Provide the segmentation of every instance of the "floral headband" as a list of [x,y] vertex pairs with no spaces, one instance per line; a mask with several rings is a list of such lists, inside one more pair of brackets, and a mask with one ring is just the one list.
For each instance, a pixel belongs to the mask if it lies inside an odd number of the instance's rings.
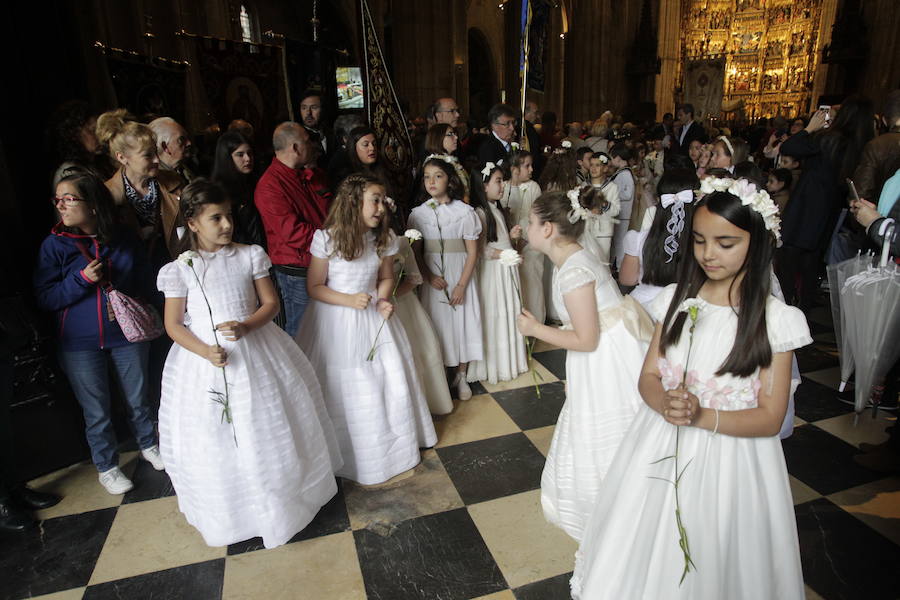
[[502,165],[503,161],[501,158],[496,164],[490,161],[486,162],[484,167],[481,171],[482,177],[482,181],[485,182],[489,178],[491,173],[494,169],[498,168]]
[[781,242],[781,223],[777,206],[765,190],[758,190],[755,184],[745,179],[732,179],[709,177],[702,180],[700,189],[697,193],[699,198],[714,192],[726,192],[738,197],[744,206],[748,206],[763,217],[766,229],[772,233],[777,241]]
[[581,191],[581,188],[575,188],[567,192],[567,197],[570,201],[571,209],[567,214],[567,219],[571,224],[575,224],[578,220],[587,220],[593,216],[593,214],[581,204],[579,199]]
[[732,144],[727,137],[723,135],[718,137],[716,141],[721,141],[727,147],[730,156],[734,156],[734,149]]
[[437,160],[441,160],[450,165],[453,165],[455,161],[455,157],[445,154],[431,154],[426,157],[425,162],[433,159]]

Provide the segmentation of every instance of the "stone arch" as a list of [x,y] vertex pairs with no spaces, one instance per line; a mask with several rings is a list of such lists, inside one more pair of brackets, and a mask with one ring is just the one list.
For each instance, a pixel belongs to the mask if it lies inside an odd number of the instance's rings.
[[498,75],[496,66],[488,39],[480,29],[473,27],[468,29],[468,60],[469,82],[469,113],[471,117],[479,121],[486,122],[487,114],[490,108],[499,101]]

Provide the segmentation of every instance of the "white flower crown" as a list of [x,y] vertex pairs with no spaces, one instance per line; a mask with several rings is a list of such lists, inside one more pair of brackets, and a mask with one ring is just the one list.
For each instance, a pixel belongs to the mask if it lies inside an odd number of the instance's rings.
[[777,206],[765,190],[758,190],[755,184],[745,179],[732,179],[711,177],[702,180],[700,189],[697,193],[698,197],[702,197],[714,192],[727,192],[739,198],[743,206],[748,206],[763,217],[765,226],[774,236],[777,242],[781,240],[781,220],[778,215],[779,211]]
[[579,200],[580,192],[580,188],[575,188],[568,191],[567,196],[570,202],[571,208],[567,215],[568,221],[573,224],[580,220],[586,220],[593,216],[593,213],[581,205]]
[[431,154],[426,157],[425,162],[434,159],[443,161],[448,164],[452,165],[456,162],[456,158],[450,155],[444,154]]

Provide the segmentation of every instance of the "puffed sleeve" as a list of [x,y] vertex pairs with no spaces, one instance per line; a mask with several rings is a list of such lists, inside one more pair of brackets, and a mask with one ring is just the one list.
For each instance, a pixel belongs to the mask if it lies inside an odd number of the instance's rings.
[[407,228],[412,229],[416,229],[422,232],[422,224],[419,217],[420,215],[419,207],[416,207],[411,211],[409,216],[407,219]]
[[482,231],[482,226],[481,221],[474,209],[466,205],[467,213],[463,220],[462,227],[462,238],[466,240],[478,240]]
[[270,269],[272,266],[271,260],[263,248],[257,245],[252,245],[250,248],[250,255],[253,279],[259,279],[270,276]]
[[675,293],[677,284],[670,284],[664,288],[650,304],[648,307],[648,311],[655,322],[661,322],[664,320]]
[[635,230],[627,231],[623,240],[624,254],[636,257],[641,258],[642,245],[640,232]]
[[310,248],[310,253],[317,258],[325,259],[329,259],[330,250],[329,235],[323,230],[317,230],[314,234]]
[[770,297],[767,306],[767,329],[769,340],[773,353],[780,353],[794,350],[812,343],[810,332],[805,316],[799,308],[787,305],[774,297]]
[[186,283],[183,278],[183,270],[178,262],[171,262],[161,268],[157,277],[157,288],[164,294],[166,298],[185,298],[188,294],[188,288]]
[[561,294],[565,295],[578,288],[594,282],[597,278],[596,274],[591,270],[580,266],[572,266],[560,271],[557,276],[558,284]]

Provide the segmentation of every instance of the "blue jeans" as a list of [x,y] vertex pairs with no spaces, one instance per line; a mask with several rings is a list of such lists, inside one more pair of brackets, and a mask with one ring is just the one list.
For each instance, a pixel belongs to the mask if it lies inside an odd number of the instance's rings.
[[126,401],[132,431],[140,449],[145,449],[158,444],[147,400],[150,342],[142,342],[111,349],[60,352],[60,363],[82,408],[86,427],[86,436],[91,452],[93,461],[99,472],[104,472],[118,465],[117,441],[111,419],[108,364],[111,359]]
[[306,284],[307,278],[303,276],[293,276],[276,270],[275,273],[285,312],[285,321],[284,330],[293,338],[297,333],[303,315],[309,302]]

